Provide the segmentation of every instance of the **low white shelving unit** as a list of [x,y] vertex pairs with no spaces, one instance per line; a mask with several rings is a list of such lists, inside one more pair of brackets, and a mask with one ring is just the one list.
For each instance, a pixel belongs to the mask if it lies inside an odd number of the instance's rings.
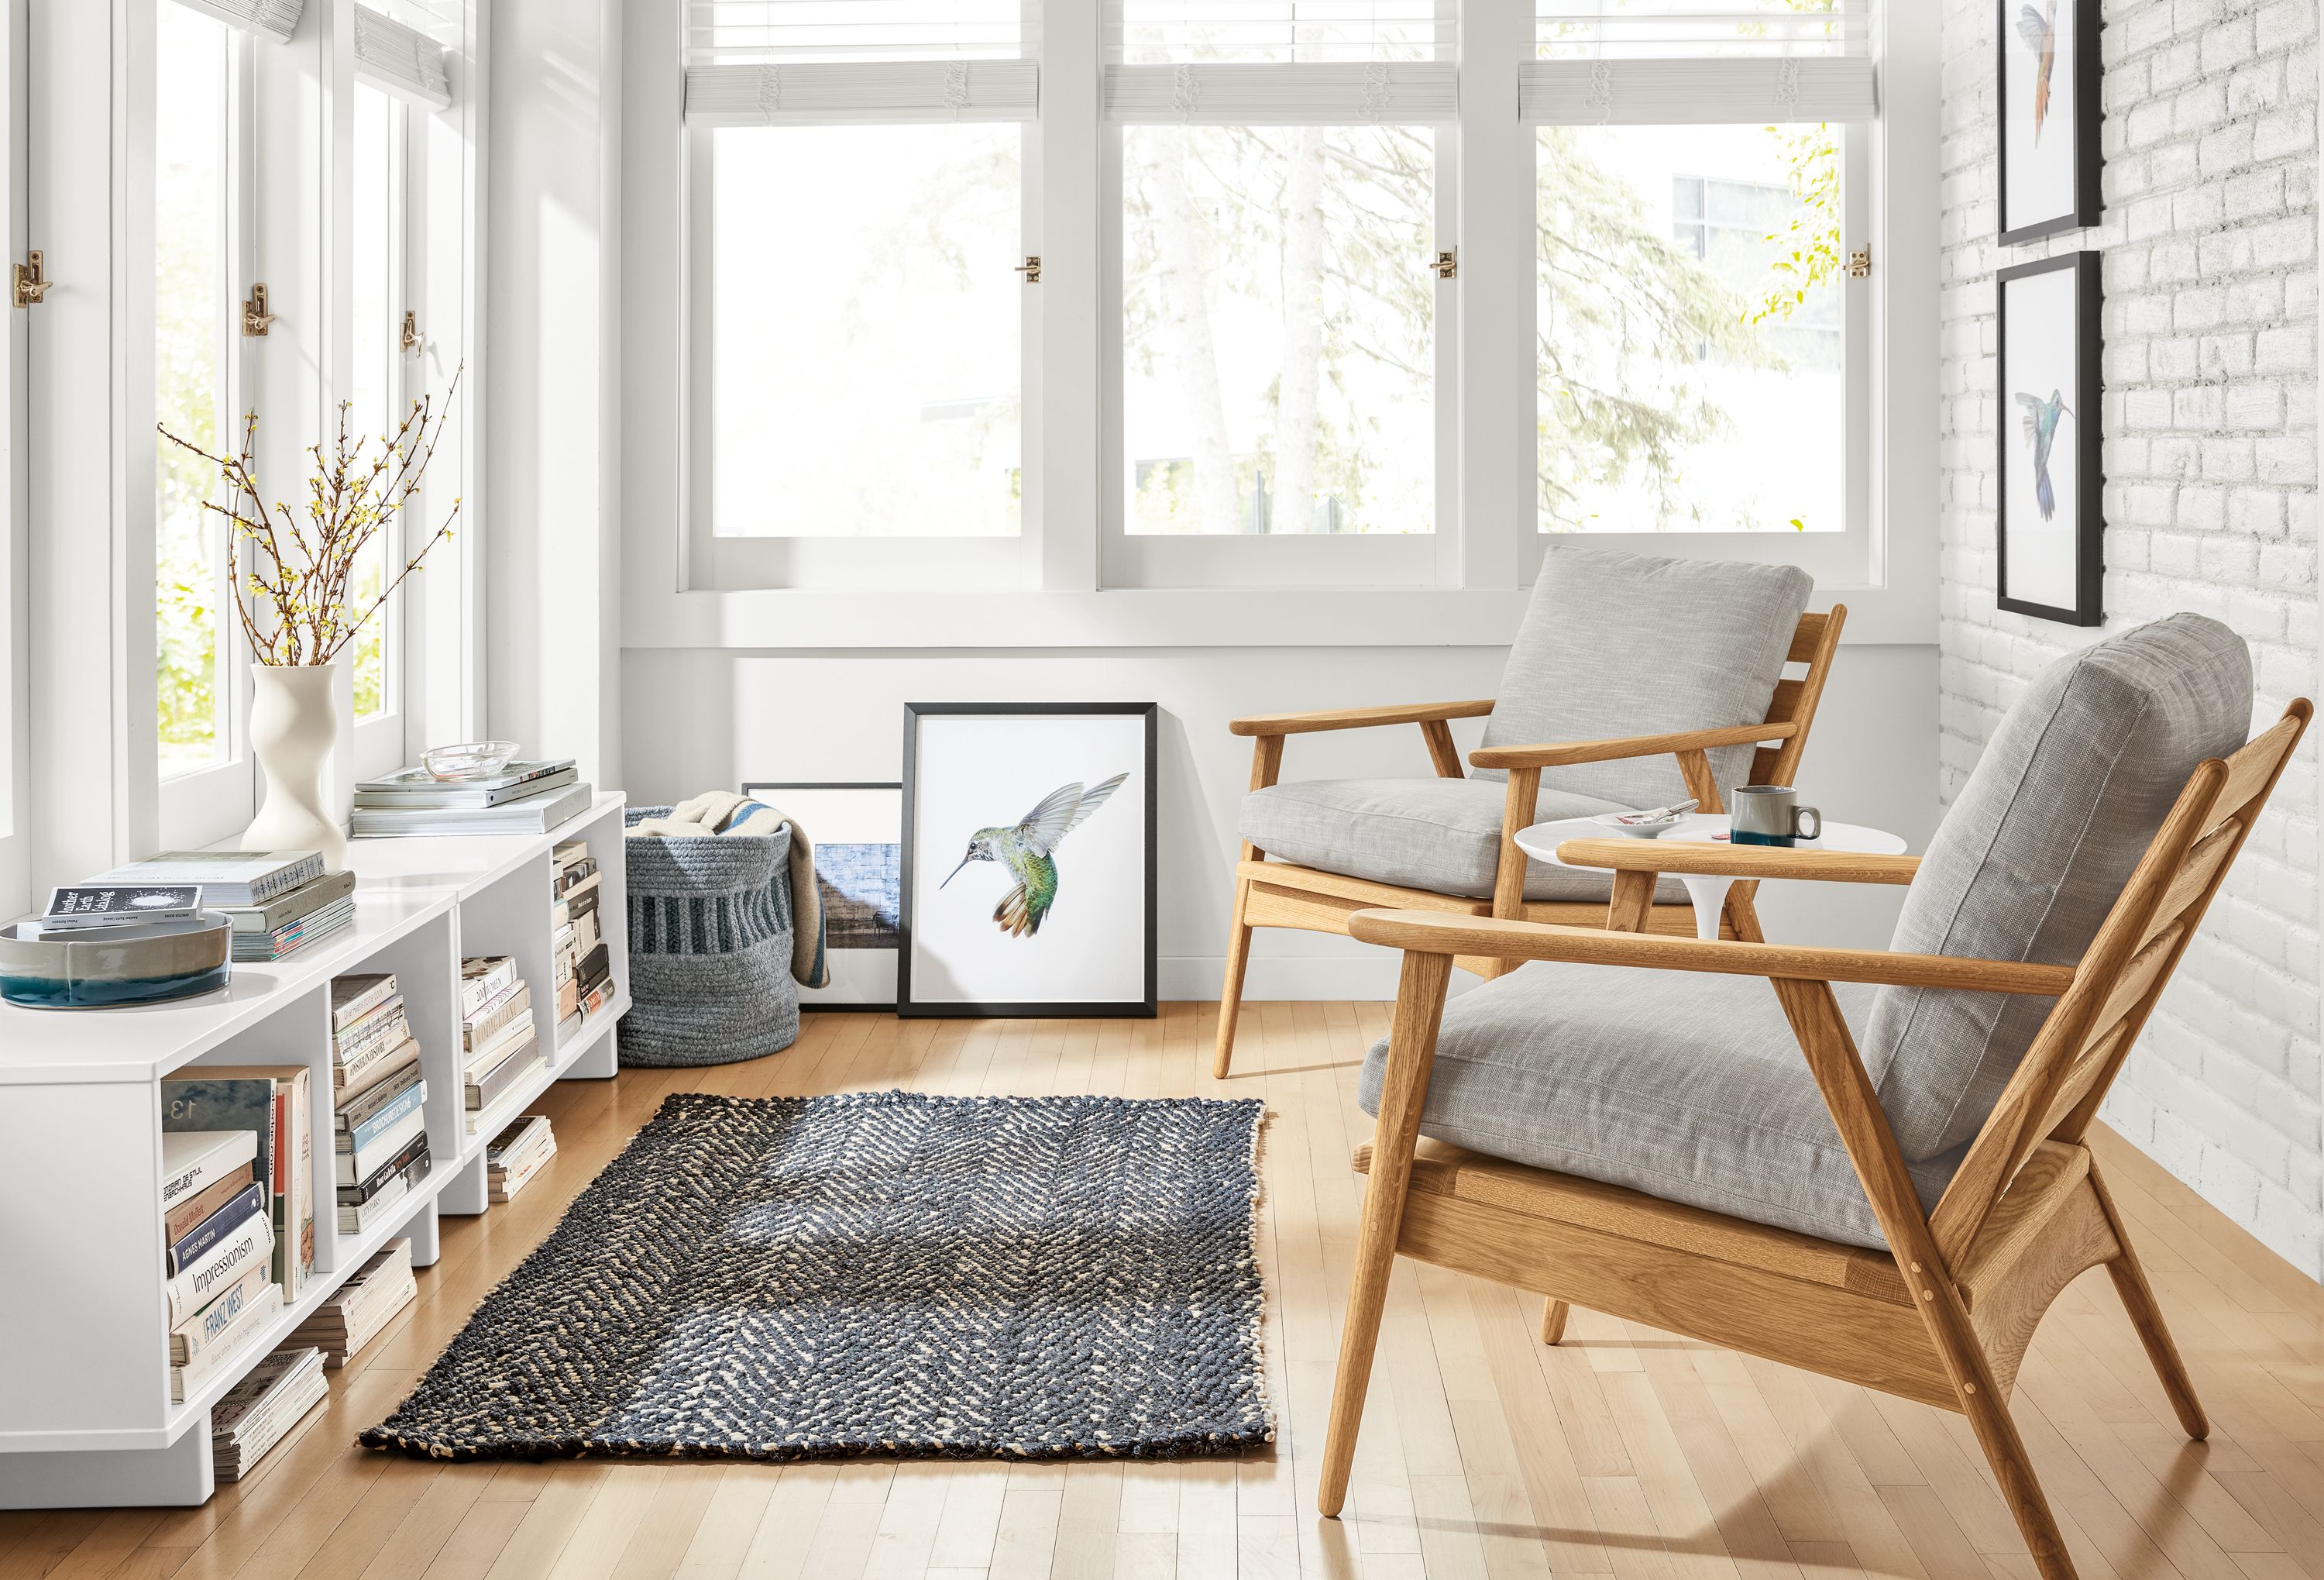
[[[0,1005],[0,1266],[9,1270],[9,1293],[0,1299],[0,1509],[199,1504],[214,1491],[208,1412],[217,1400],[388,1240],[409,1235],[419,1266],[436,1261],[438,1214],[480,1215],[488,1207],[484,1145],[556,1079],[611,1077],[616,1073],[615,1020],[630,1006],[622,796],[601,793],[589,811],[546,835],[350,841],[347,862],[358,875],[353,925],[283,963],[235,966],[228,988],[200,998],[144,1008],[51,1012]],[[169,1403],[161,1187],[161,1081],[189,1067],[258,1063],[309,1065],[317,1149],[316,1274],[302,1296],[184,1404]],[[394,971],[421,1051],[432,1172],[388,1220],[361,1236],[339,1236],[328,1148],[332,1130],[328,984],[341,974]],[[458,1016],[459,959],[510,954],[534,991],[536,1030],[550,1061],[499,1100],[474,1134],[465,1127]],[[586,838],[604,873],[601,909],[617,999],[556,1048],[551,975],[552,846]]]

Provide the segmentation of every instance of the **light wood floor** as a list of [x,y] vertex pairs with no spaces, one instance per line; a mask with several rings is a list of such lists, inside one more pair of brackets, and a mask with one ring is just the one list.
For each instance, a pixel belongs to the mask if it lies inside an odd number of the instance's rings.
[[[1539,1346],[1532,1297],[1399,1262],[1346,1520],[1314,1516],[1314,1485],[1360,1194],[1346,1158],[1370,1128],[1353,1100],[1360,1052],[1384,1028],[1386,1005],[1250,1005],[1234,1080],[1210,1081],[1211,1011],[1174,1004],[1158,1022],[899,1022],[888,1017],[810,1015],[799,1044],[780,1058],[702,1073],[625,1072],[615,1083],[564,1083],[547,1098],[561,1153],[516,1202],[480,1218],[450,1218],[416,1305],[333,1382],[332,1398],[247,1481],[194,1511],[0,1514],[0,1575],[96,1577],[805,1576],[1618,1576],[1620,1580],[1812,1580],[1822,1574],[2032,1580],[2034,1571],[1961,1418],[1577,1310],[1564,1347]],[[1275,1448],[1231,1461],[1178,1464],[737,1465],[592,1463],[444,1466],[355,1451],[352,1436],[390,1410],[465,1317],[671,1090],[797,1095],[893,1086],[958,1094],[1261,1095],[1269,1104],[1264,1210],[1269,1385],[1283,1427]],[[2099,1149],[2217,1428],[2208,1446],[2185,1443],[2101,1272],[2088,1274],[2052,1309],[2024,1365],[2015,1409],[2085,1579],[2324,1580],[2324,1294],[2111,1135]]]

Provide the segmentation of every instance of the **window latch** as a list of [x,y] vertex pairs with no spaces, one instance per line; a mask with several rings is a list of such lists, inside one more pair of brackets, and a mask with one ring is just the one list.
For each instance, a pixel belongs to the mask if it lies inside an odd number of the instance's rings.
[[1022,263],[1014,267],[1014,271],[1023,276],[1023,283],[1029,285],[1041,282],[1042,258],[1037,254],[1027,254]]
[[407,309],[402,318],[399,344],[402,352],[408,355],[420,349],[421,338],[415,310]]
[[269,310],[268,288],[263,282],[253,284],[250,296],[242,306],[242,334],[248,337],[261,337],[268,336],[272,325],[278,318]]
[[51,282],[44,273],[44,252],[36,249],[28,251],[25,261],[14,266],[14,300],[16,307],[26,308],[43,301]]
[[1871,251],[1868,245],[1852,250],[1848,256],[1847,273],[1850,278],[1860,279],[1868,278],[1871,272]]
[[1432,268],[1435,277],[1441,280],[1452,280],[1457,278],[1458,269],[1457,248],[1437,251]]

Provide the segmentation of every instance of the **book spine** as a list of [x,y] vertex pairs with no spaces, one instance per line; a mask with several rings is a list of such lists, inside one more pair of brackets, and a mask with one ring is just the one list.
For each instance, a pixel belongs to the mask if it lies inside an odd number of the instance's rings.
[[392,1158],[377,1166],[356,1185],[335,1187],[336,1200],[338,1206],[362,1206],[374,1193],[384,1188],[392,1177],[405,1170],[417,1160],[424,1160],[429,1152],[424,1129]]
[[397,992],[396,982],[392,974],[386,974],[381,980],[355,999],[334,1008],[334,1031],[344,1031]]
[[179,1326],[254,1265],[265,1265],[273,1249],[273,1235],[268,1219],[263,1215],[249,1218],[239,1229],[180,1273],[170,1279],[165,1286],[171,1326]]
[[294,1278],[285,1282],[286,1298],[295,1300],[302,1295],[315,1265],[315,1169],[311,1073],[302,1069],[288,1085],[285,1101],[291,1165],[290,1188],[295,1231],[292,1244],[296,1253],[287,1260]]
[[[345,1131],[358,1128],[420,1080],[418,1059],[420,1051],[416,1041],[408,1039],[382,1062],[392,1062],[395,1067],[377,1081],[342,1100],[335,1113],[335,1129]],[[395,1058],[407,1048],[410,1051],[409,1060]]]
[[171,1403],[182,1403],[221,1369],[227,1361],[283,1309],[281,1288],[270,1282],[258,1285],[260,1292],[223,1324],[212,1338],[183,1362],[174,1363],[171,1369]]
[[383,1037],[368,1045],[358,1054],[334,1070],[335,1085],[343,1094],[351,1095],[361,1090],[393,1067],[388,1061],[407,1042],[411,1041],[408,1023],[399,1014],[393,1038]]
[[238,1227],[246,1219],[264,1210],[267,1196],[265,1187],[254,1181],[238,1195],[208,1216],[170,1247],[165,1257],[167,1273],[173,1277],[199,1259],[201,1255]]
[[464,1018],[475,1014],[503,989],[512,984],[515,979],[513,958],[503,958],[496,966],[483,975],[466,981],[463,984],[462,1006]]
[[502,1003],[483,1014],[472,1024],[464,1025],[464,1048],[470,1052],[479,1051],[490,1046],[504,1030],[530,1009],[529,984],[519,984],[514,991]]
[[390,996],[356,1021],[334,1030],[333,1049],[335,1057],[343,1061],[383,1034],[387,1027],[404,1018],[404,1008],[401,993]]
[[348,1152],[333,1148],[335,1187],[351,1187],[380,1161],[392,1157],[409,1140],[424,1130],[424,1113],[416,1107],[373,1143]]
[[265,875],[249,884],[252,905],[263,905],[289,892],[325,875],[325,866],[318,853]]
[[172,1365],[183,1365],[221,1336],[232,1322],[274,1287],[263,1269],[254,1268],[226,1292],[215,1298],[196,1315],[172,1330],[171,1336],[171,1358]]
[[424,1081],[415,1081],[378,1109],[363,1123],[339,1132],[337,1136],[347,1138],[347,1145],[342,1150],[356,1152],[364,1150],[406,1116],[420,1109],[425,1099],[426,1088]]
[[497,1099],[529,1067],[536,1054],[537,1042],[534,1039],[527,1038],[521,1046],[512,1049],[504,1060],[482,1080],[466,1083],[464,1105],[470,1110],[480,1110]]
[[164,1180],[161,1194],[161,1206],[166,1211],[197,1196],[234,1169],[248,1166],[252,1160],[246,1157],[239,1157],[231,1164],[225,1164],[214,1158],[197,1164]]

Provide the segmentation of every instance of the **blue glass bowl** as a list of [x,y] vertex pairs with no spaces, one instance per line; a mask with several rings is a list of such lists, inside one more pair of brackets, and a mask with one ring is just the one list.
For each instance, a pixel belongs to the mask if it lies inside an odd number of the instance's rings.
[[0,928],[0,1000],[34,1009],[92,1009],[158,1003],[199,995],[224,988],[230,978],[231,920],[217,912],[206,912],[197,918],[89,930],[66,938],[42,938],[37,921]]

